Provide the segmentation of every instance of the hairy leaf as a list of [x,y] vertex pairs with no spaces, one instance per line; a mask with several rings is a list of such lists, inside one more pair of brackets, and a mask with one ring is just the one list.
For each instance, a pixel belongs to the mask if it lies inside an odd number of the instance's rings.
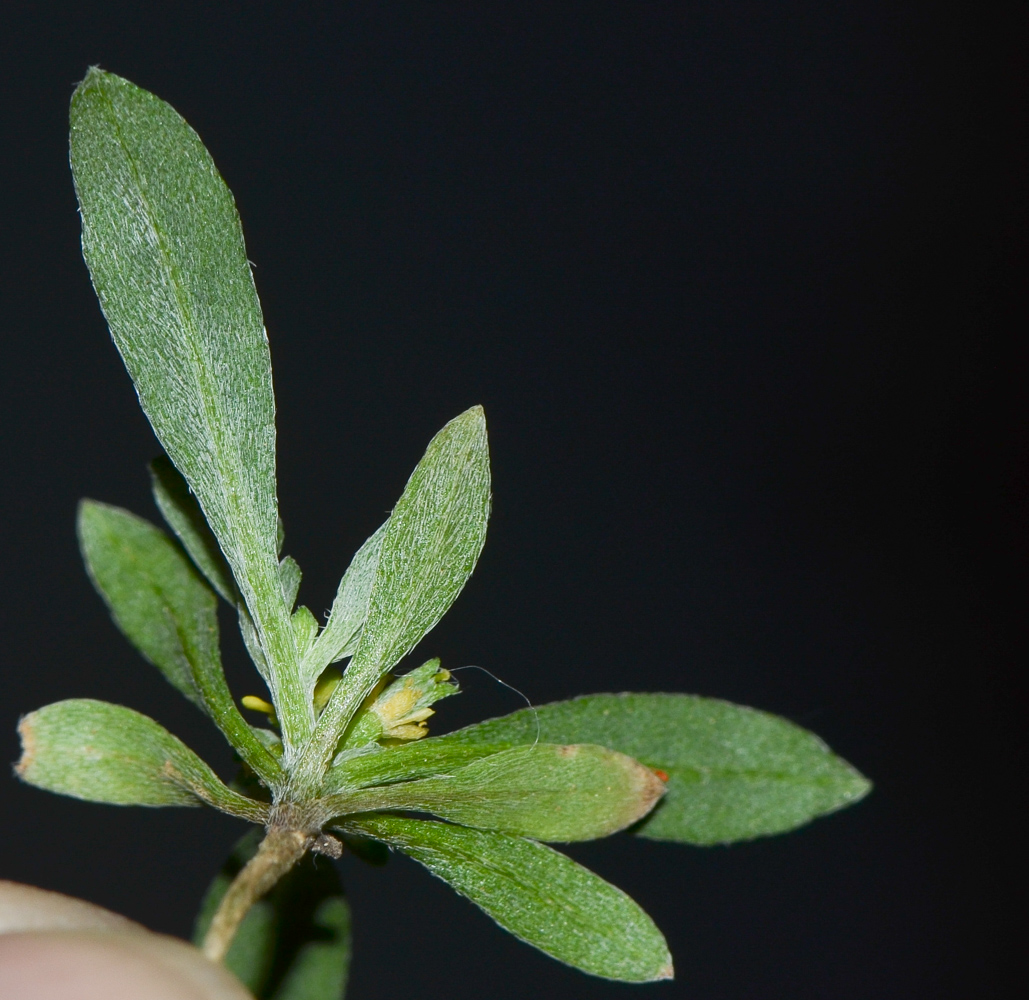
[[271,661],[271,684],[289,737],[304,738],[313,726],[313,716],[299,694],[297,654],[278,577],[274,407],[268,344],[233,198],[197,135],[171,107],[153,95],[112,74],[92,68],[73,96],[71,111],[71,160],[83,225],[83,252],[115,343],[134,382],[142,406],[169,457],[189,483],[231,568]]
[[286,607],[291,611],[295,605],[302,577],[301,569],[295,559],[289,555],[280,560],[279,567],[280,582]]
[[368,613],[368,607],[386,525],[382,524],[362,545],[353,558],[341,581],[324,629],[302,662],[301,677],[307,693],[312,692],[319,677],[328,665],[352,654]]
[[408,653],[435,626],[456,599],[474,569],[484,543],[490,506],[490,481],[486,426],[482,407],[475,406],[452,420],[435,436],[409,480],[386,526],[370,599],[368,616],[351,667],[355,678],[366,672],[371,685]]
[[273,780],[282,775],[278,764],[254,736],[237,708],[227,686],[219,654],[216,599],[178,546],[154,525],[123,509],[87,500],[80,503],[78,525],[80,544],[88,572],[122,632],[173,685],[214,719],[232,744],[262,778]]
[[296,609],[291,616],[291,620],[296,638],[298,650],[304,653],[311,648],[316,639],[319,627],[317,620],[312,612],[305,605]]
[[510,748],[508,745],[452,744],[432,737],[408,744],[352,755],[330,769],[324,778],[323,791],[328,794],[440,775],[448,775],[476,760]]
[[567,857],[542,844],[501,833],[479,831],[437,822],[386,816],[373,816],[346,822],[344,830],[376,838],[414,858],[491,916],[503,928],[554,958],[593,975],[632,983],[673,978],[672,962],[664,938],[649,916],[626,894]]
[[436,739],[459,745],[572,741],[590,741],[620,751],[668,775],[668,794],[636,832],[644,837],[705,845],[746,839],[787,831],[822,815],[860,800],[872,785],[848,763],[832,753],[816,735],[780,717],[718,700],[680,694],[599,694],[551,704],[477,724]]
[[[224,960],[226,965],[259,1000],[343,1000],[351,956],[350,911],[334,867],[309,855],[283,877],[271,891],[252,907],[243,921]],[[261,831],[253,830],[238,842],[220,873],[214,879],[202,903],[194,934],[194,943],[200,946],[215,912],[232,880],[255,853],[261,838]]]
[[189,490],[189,485],[166,456],[160,456],[150,464],[153,497],[164,519],[174,532],[196,566],[219,595],[234,607],[238,605],[240,597],[229,567],[195,497]]
[[180,551],[162,532],[145,520],[122,509],[86,499],[80,503],[77,524],[80,547],[90,579],[106,603],[117,626],[148,661],[155,665],[172,685],[204,711],[209,711],[194,679],[194,670],[221,673],[215,598]]
[[632,824],[650,811],[666,789],[656,774],[625,755],[598,746],[541,744],[506,750],[456,769],[453,774],[394,784],[327,799],[328,809],[337,803],[342,814],[378,810],[406,810],[429,813],[456,823],[546,841],[582,841],[607,836]]
[[381,677],[405,656],[440,619],[459,594],[473,570],[484,543],[490,505],[490,480],[486,426],[482,408],[476,405],[452,420],[434,437],[387,522],[370,597],[368,614],[348,669],[321,716],[315,736],[304,758],[305,778],[310,781],[320,779],[348,722]]
[[267,807],[230,790],[194,752],[151,718],[124,707],[90,699],[72,699],[51,704],[22,717],[19,726],[23,755],[15,768],[20,778],[28,783],[50,791],[90,801],[121,805],[165,806],[170,805],[195,806],[203,801],[221,810],[259,823],[266,820]]

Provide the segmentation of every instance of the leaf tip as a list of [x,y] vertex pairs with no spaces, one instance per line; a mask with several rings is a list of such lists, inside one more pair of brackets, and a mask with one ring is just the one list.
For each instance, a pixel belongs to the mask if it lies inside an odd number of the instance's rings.
[[486,431],[486,421],[484,407],[480,404],[476,404],[461,413],[450,422],[454,425],[460,425],[469,428],[473,428],[480,434],[485,435]]
[[76,527],[80,535],[84,527],[100,513],[103,505],[97,501],[84,497],[79,500],[76,511]]
[[632,821],[639,819],[647,815],[667,792],[667,783],[668,778],[665,772],[658,772],[634,760],[634,772],[637,782],[637,814]]
[[655,981],[669,980],[673,980],[675,976],[673,963],[670,959],[657,973],[654,978]]
[[837,768],[833,785],[833,794],[823,811],[827,813],[852,806],[869,795],[874,787],[873,782],[842,758],[836,758]]
[[112,75],[95,64],[89,66],[83,79],[78,83],[72,96],[72,102],[73,108],[80,97],[88,91],[101,89]]
[[873,791],[874,787],[874,783],[869,779],[859,772],[855,770],[853,774],[853,778],[851,783],[845,794],[847,804],[853,804],[863,799]]
[[22,751],[20,759],[14,766],[14,771],[20,779],[27,780],[26,775],[33,763],[35,758],[36,745],[35,734],[31,724],[32,712],[19,720],[17,729],[21,744]]

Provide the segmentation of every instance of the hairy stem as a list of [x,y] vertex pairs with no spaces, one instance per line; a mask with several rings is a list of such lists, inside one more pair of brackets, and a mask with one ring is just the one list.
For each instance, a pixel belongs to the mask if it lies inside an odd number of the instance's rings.
[[272,828],[261,843],[255,855],[236,876],[219,905],[204,939],[202,950],[206,957],[214,961],[220,961],[224,958],[241,923],[252,905],[273,887],[304,855],[315,839],[312,835],[295,830]]

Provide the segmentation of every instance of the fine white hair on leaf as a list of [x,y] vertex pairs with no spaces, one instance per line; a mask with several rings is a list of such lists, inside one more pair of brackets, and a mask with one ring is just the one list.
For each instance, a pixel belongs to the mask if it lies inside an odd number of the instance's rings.
[[463,670],[472,669],[478,670],[486,674],[498,684],[510,690],[522,698],[533,714],[536,725],[536,736],[532,745],[535,746],[540,742],[541,730],[541,726],[538,712],[526,694],[517,688],[498,677],[486,668],[478,665],[465,665],[465,666],[454,668],[449,671],[453,674]]

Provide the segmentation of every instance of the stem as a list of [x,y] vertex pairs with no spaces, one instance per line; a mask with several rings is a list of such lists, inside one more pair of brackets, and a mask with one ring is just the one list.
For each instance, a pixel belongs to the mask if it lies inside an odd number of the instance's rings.
[[258,847],[257,852],[236,876],[219,904],[204,939],[202,950],[206,957],[217,962],[223,960],[241,923],[252,905],[273,887],[307,851],[314,839],[311,835],[295,830],[272,828]]

